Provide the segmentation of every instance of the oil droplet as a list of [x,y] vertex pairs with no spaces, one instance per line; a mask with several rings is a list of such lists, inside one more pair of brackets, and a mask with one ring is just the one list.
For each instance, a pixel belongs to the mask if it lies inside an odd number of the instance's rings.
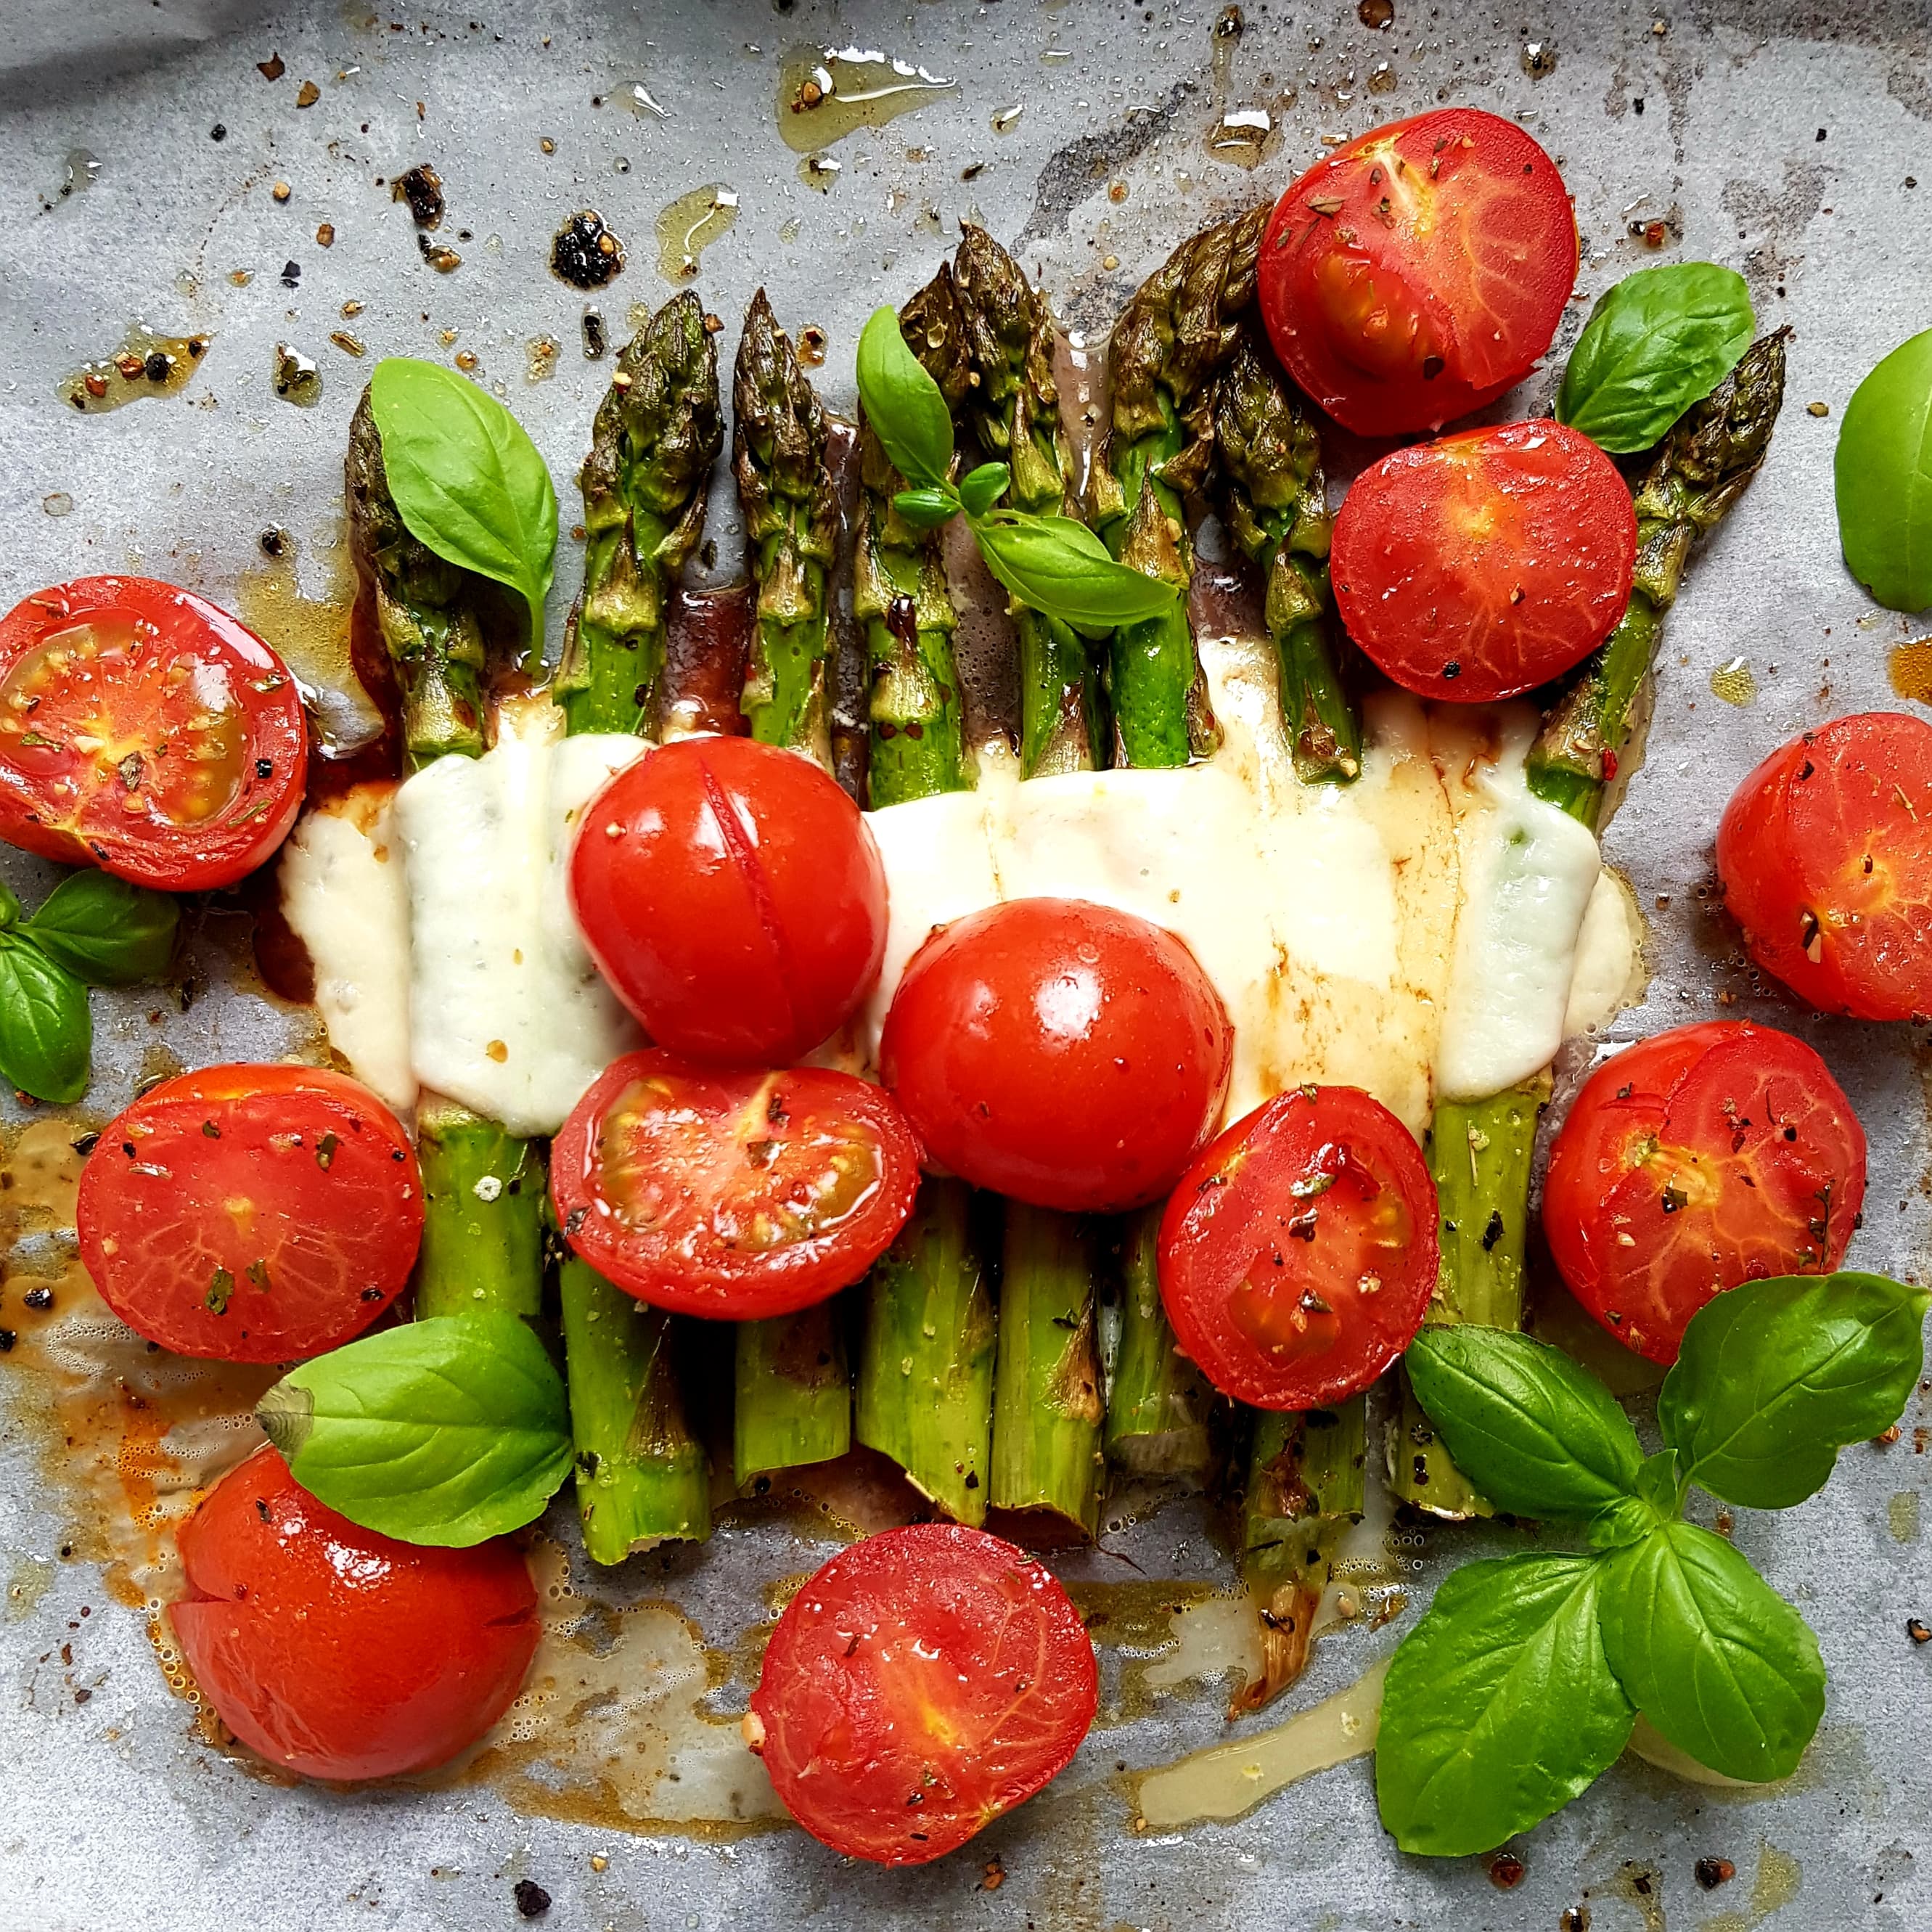
[[60,202],[89,189],[98,176],[102,165],[99,158],[85,147],[76,147],[65,156],[62,181],[51,196],[42,196],[42,210],[50,212]]
[[1894,1540],[1904,1545],[1917,1541],[1920,1530],[1920,1498],[1917,1490],[1902,1490],[1894,1493],[1888,1499],[1887,1510],[1888,1528]]
[[618,91],[616,98],[625,107],[639,117],[666,120],[670,118],[667,110],[640,82]]
[[1005,135],[1018,124],[1024,112],[1024,104],[1016,104],[997,111],[992,116],[990,124],[992,130],[996,134]]
[[1524,72],[1533,79],[1540,80],[1553,73],[1558,64],[1558,52],[1553,44],[1547,40],[1532,40],[1524,43],[1520,52],[1520,64]]
[[94,413],[114,409],[141,398],[175,394],[187,385],[212,340],[206,332],[188,336],[162,336],[139,324],[130,328],[119,347],[109,357],[84,364],[58,383],[58,393],[77,412]]
[[1395,18],[1394,0],[1360,0],[1357,11],[1358,18],[1365,26],[1377,31],[1392,26]]
[[352,664],[351,636],[354,583],[340,541],[326,557],[331,568],[322,596],[304,596],[298,580],[296,542],[286,532],[278,532],[268,563],[240,573],[237,583],[236,608],[249,627],[274,648],[295,674],[323,749],[331,756],[341,757],[380,738],[383,728],[382,716],[368,696]]
[[1932,637],[1906,641],[1897,645],[1891,652],[1888,667],[1893,688],[1900,698],[1918,703],[1932,704]]
[[276,395],[300,407],[313,407],[321,398],[323,386],[322,375],[314,360],[290,345],[281,342],[276,344],[273,384]]
[[669,281],[689,280],[697,274],[703,251],[730,230],[738,218],[739,197],[734,189],[712,183],[692,190],[669,203],[658,215],[656,225],[660,273]]
[[555,374],[560,345],[556,338],[546,334],[534,338],[526,345],[526,380],[532,383],[548,380]]
[[877,127],[928,104],[936,96],[957,90],[958,82],[906,61],[856,46],[837,50],[805,46],[787,56],[779,70],[776,111],[781,136],[795,152],[807,152],[830,145],[862,127]]
[[42,507],[45,514],[54,518],[63,518],[70,514],[74,508],[74,502],[70,495],[64,491],[56,491],[43,497]]
[[790,218],[782,224],[778,231],[778,238],[782,243],[790,244],[796,242],[802,230],[802,223],[798,218]]
[[1738,656],[1712,672],[1708,682],[1712,694],[1725,702],[1738,708],[1745,708],[1754,703],[1759,692],[1757,682],[1745,658]]
[[1225,110],[1210,130],[1205,140],[1206,150],[1213,158],[1246,169],[1253,169],[1266,158],[1274,145],[1274,125],[1271,114],[1266,108],[1239,108]]
[[1762,1846],[1751,1894],[1751,1909],[1754,1916],[1761,1920],[1790,1903],[1802,1890],[1802,1869],[1796,1858],[1766,1841]]
[[1384,61],[1378,63],[1371,70],[1366,83],[1369,92],[1372,94],[1386,94],[1394,91],[1397,83],[1397,76],[1390,62]]
[[808,187],[821,194],[828,193],[843,169],[842,162],[829,154],[815,152],[802,158],[796,170],[798,178]]

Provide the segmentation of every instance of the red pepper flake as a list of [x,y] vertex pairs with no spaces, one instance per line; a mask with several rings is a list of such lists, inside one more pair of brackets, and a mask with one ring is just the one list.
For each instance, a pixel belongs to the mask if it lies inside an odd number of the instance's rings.
[[1508,1851],[1498,1851],[1490,1860],[1488,1873],[1491,1882],[1499,1889],[1510,1890],[1520,1883],[1526,1873],[1526,1866],[1520,1858]]

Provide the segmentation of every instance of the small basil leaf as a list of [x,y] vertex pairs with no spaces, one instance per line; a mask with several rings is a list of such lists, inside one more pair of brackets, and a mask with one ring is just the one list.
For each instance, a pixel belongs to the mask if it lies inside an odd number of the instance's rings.
[[421,1321],[367,1336],[295,1368],[260,1400],[256,1417],[302,1487],[356,1523],[408,1543],[465,1547],[521,1526],[537,1516],[571,1469],[572,1448],[563,1384],[542,1342],[519,1318],[482,1312]]
[[1597,302],[1569,361],[1556,403],[1557,418],[1614,453],[1642,451],[1659,442],[1684,411],[1709,394],[1730,371],[1751,340],[1756,324],[1747,284],[1736,272],[1710,262],[1688,262],[1640,269],[1618,281]]
[[1076,519],[998,509],[971,520],[971,527],[992,575],[1022,604],[1084,631],[1105,631],[1160,615],[1174,608],[1180,594],[1177,586],[1120,565],[1109,556],[1100,538]]
[[1922,1327],[1932,1294],[1876,1275],[1849,1272],[1755,1281],[1714,1297],[1693,1317],[1658,1399],[1658,1420],[1666,1440],[1681,1454],[1687,1477],[1725,1501],[1752,1508],[1789,1508],[1817,1492],[1829,1478],[1840,1448],[1877,1436],[1898,1419],[1922,1369]]
[[1418,1397],[1460,1470],[1499,1509],[1519,1515],[1588,1518],[1634,1491],[1642,1464],[1641,1450],[1629,1420],[1604,1386],[1562,1352],[1524,1336],[1470,1324],[1458,1324],[1424,1328],[1409,1347],[1405,1361]]
[[1824,1708],[1825,1673],[1815,1638],[1801,1617],[1759,1577],[1746,1558],[1723,1538],[1680,1520],[1607,1557],[1601,1598],[1601,1629],[1609,1661],[1626,1692],[1658,1731],[1702,1764],[1730,1777],[1759,1783],[1786,1777],[1795,1768]]
[[86,988],[72,974],[27,942],[16,932],[0,934],[0,1077],[10,1086],[50,1104],[69,1105],[81,1098],[88,1084],[92,1038],[91,1018]]
[[1637,1496],[1620,1497],[1600,1510],[1585,1526],[1585,1536],[1591,1547],[1598,1550],[1613,1550],[1639,1541],[1666,1520],[1651,1502]]
[[874,310],[861,332],[856,358],[857,387],[866,417],[894,465],[914,487],[942,485],[947,480],[954,451],[951,414],[938,385],[905,342],[896,310],[888,305]]
[[1395,1652],[1385,1681],[1376,1752],[1376,1789],[1382,1820],[1405,1852],[1454,1856],[1488,1850],[1546,1816],[1586,1790],[1624,1749],[1634,1724],[1634,1710],[1611,1671],[1598,1628],[1601,1558],[1542,1553],[1466,1564],[1442,1582],[1426,1615]]
[[532,656],[540,656],[544,638],[543,604],[552,582],[558,525],[557,503],[548,467],[526,432],[501,403],[466,378],[439,365],[411,358],[388,358],[376,364],[369,390],[388,485],[402,521],[413,536],[444,560],[505,584],[522,597],[530,611]]
[[959,499],[944,487],[898,491],[892,499],[893,507],[907,522],[921,530],[934,528],[959,514],[962,506]]
[[19,919],[22,909],[20,901],[4,880],[0,880],[0,932],[11,928]]
[[1010,485],[1012,472],[1004,463],[990,463],[977,466],[962,478],[958,485],[959,500],[969,516],[981,517],[990,512]]
[[1840,428],[1834,459],[1835,501],[1841,547],[1847,566],[1880,603],[1894,610],[1914,613],[1932,604],[1932,468],[1925,454],[1932,442],[1932,329],[1914,336],[1882,360],[1853,392]]
[[60,882],[21,929],[46,955],[89,985],[129,985],[155,978],[165,973],[172,954],[178,923],[178,902],[170,895],[149,891],[99,871],[76,872]]

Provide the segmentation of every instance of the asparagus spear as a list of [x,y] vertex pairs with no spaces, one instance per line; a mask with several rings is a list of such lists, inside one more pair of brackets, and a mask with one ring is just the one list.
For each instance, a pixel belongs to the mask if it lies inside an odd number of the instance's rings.
[[[666,303],[620,355],[612,386],[596,414],[592,449],[580,473],[589,538],[584,592],[557,682],[568,734],[612,730],[656,736],[656,686],[664,662],[665,610],[670,583],[700,537],[709,471],[722,446],[716,354],[697,297],[687,292]],[[710,1530],[709,1460],[687,1424],[675,1358],[676,1324],[661,1311],[644,1306],[573,1256],[562,1270],[561,1309],[576,1460],[576,1487],[587,1554],[607,1565],[664,1539],[704,1540]]]
[[1217,1398],[1196,1364],[1180,1352],[1161,1303],[1157,1269],[1157,1234],[1164,1204],[1157,1203],[1130,1216],[1123,1227],[1119,1335],[1106,1381],[1105,1449],[1108,1462],[1116,1471],[1132,1476],[1168,1476],[1204,1481],[1214,1460],[1210,1421]]
[[[1634,586],[1623,619],[1550,709],[1526,764],[1529,790],[1595,830],[1609,783],[1614,778],[1662,625],[1696,540],[1722,520],[1762,465],[1783,400],[1786,332],[1780,330],[1756,341],[1713,394],[1687,412],[1658,448],[1635,491],[1639,545]],[[1550,1091],[1547,1075],[1498,1096],[1438,1106],[1430,1147],[1442,1218],[1443,1272],[1430,1318],[1518,1328],[1522,1316],[1522,1268],[1536,1118]],[[1401,1412],[1390,1451],[1397,1495],[1442,1515],[1460,1517],[1487,1510],[1445,1454],[1405,1383]]]
[[1090,520],[1121,562],[1180,589],[1184,598],[1162,616],[1121,628],[1112,642],[1111,683],[1117,764],[1174,767],[1212,751],[1218,738],[1184,601],[1194,560],[1184,518],[1184,498],[1204,482],[1213,441],[1211,379],[1234,346],[1240,313],[1252,301],[1258,245],[1268,212],[1265,206],[1204,230],[1183,244],[1133,296],[1112,332],[1108,356],[1112,400],[1109,426],[1095,455],[1090,483]]
[[[825,677],[829,646],[827,574],[835,554],[838,508],[826,466],[827,424],[821,406],[761,289],[748,309],[738,352],[734,380],[734,473],[742,507],[757,598],[756,621],[742,705],[756,738],[796,750],[831,770]],[[744,1491],[774,1471],[838,1457],[850,1448],[852,1393],[836,1304],[827,1301],[786,1317],[738,1324],[735,1340],[734,1466],[738,1486]]]
[[[407,531],[390,494],[374,412],[366,390],[352,419],[344,470],[352,556],[375,606],[379,632],[394,663],[401,699],[404,756],[418,770],[442,756],[479,756],[484,749],[482,680],[487,658],[479,614],[488,593],[483,580],[439,558]],[[542,1284],[541,1212],[545,1189],[542,1150],[494,1123],[439,1096],[425,1096],[418,1112],[418,1156],[424,1185],[424,1225],[416,1278],[415,1310],[423,1318],[488,1308],[533,1318],[541,1311]]]
[[595,416],[591,449],[579,473],[586,535],[584,582],[553,689],[572,731],[656,732],[656,688],[663,668],[666,589],[697,546],[704,524],[706,481],[722,441],[714,350],[697,296],[688,291],[664,304],[618,356],[611,384]]

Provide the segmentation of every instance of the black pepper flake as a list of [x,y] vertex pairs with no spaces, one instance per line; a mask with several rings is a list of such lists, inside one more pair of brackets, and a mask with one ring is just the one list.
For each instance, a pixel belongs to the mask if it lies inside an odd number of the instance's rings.
[[53,1293],[49,1287],[40,1286],[27,1291],[22,1298],[26,1306],[37,1311],[44,1311],[52,1309],[54,1301]]
[[415,222],[422,229],[433,230],[439,225],[444,213],[443,184],[434,167],[424,163],[411,169],[395,179],[392,188],[392,199],[406,203]]
[[16,1332],[10,1329],[0,1328],[0,1354],[10,1352],[15,1346],[17,1340]]
[[280,278],[284,286],[292,289],[298,286],[302,272],[299,263],[290,259],[286,262]]
[[617,237],[606,228],[602,216],[595,210],[583,210],[570,216],[554,236],[550,258],[551,272],[569,285],[585,290],[604,286],[625,266],[625,251]]
[[218,122],[213,125],[210,130],[210,139],[215,142],[223,142],[226,138],[227,132],[225,124]]
[[582,334],[584,355],[586,359],[601,359],[606,353],[608,341],[604,320],[600,312],[594,309],[586,309],[582,317]]
[[272,558],[280,558],[284,554],[286,541],[286,534],[278,528],[271,527],[262,530],[258,539],[259,545],[264,554]]
[[265,758],[256,760],[255,766],[255,772],[257,778],[266,779],[273,775],[274,766],[272,760]]
[[1706,1891],[1711,1891],[1730,1881],[1735,1875],[1736,1868],[1732,1861],[1706,1856],[1696,1860],[1694,1870],[1697,1884]]
[[536,1918],[548,1912],[551,1904],[550,1894],[542,1887],[532,1880],[524,1878],[516,1882],[513,1894],[516,1909],[520,1916],[526,1919]]
[[1504,1233],[1504,1225],[1499,1210],[1493,1210],[1480,1240],[1480,1244],[1485,1253],[1492,1252]]
[[326,1172],[328,1170],[340,1143],[337,1136],[333,1132],[325,1132],[316,1142],[315,1156],[318,1167]]
[[148,380],[154,383],[161,383],[167,380],[172,368],[172,359],[163,351],[157,350],[148,353],[143,362],[143,371]]

